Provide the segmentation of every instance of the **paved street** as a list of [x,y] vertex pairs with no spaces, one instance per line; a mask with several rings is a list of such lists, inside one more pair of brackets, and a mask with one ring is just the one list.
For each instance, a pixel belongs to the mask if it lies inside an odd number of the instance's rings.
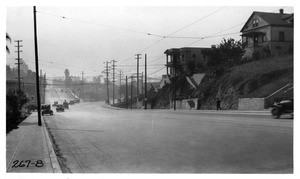
[[[49,130],[52,135],[63,171],[77,173],[132,173],[209,173],[291,173],[293,169],[293,121],[287,118],[278,120],[272,119],[268,113],[245,113],[230,111],[184,111],[162,110],[118,110],[102,107],[103,103],[90,103],[86,102],[70,106],[70,109],[60,113],[55,112],[54,116],[46,116],[45,120]],[[48,99],[56,95],[48,95]],[[61,95],[59,90],[57,95]]]

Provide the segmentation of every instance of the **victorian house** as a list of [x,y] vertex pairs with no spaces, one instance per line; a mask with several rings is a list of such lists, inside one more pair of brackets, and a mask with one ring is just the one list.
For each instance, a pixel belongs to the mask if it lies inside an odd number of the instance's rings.
[[261,56],[278,56],[288,54],[293,54],[293,43],[294,35],[293,37],[294,25],[294,14],[288,14],[284,13],[283,9],[280,9],[278,13],[258,12],[254,11],[249,18],[241,30],[242,41],[246,44],[245,52],[245,56],[251,57],[252,55],[257,54]]

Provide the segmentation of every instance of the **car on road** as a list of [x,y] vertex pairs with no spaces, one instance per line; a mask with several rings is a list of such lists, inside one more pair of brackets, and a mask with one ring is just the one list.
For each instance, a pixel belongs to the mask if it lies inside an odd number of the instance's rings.
[[78,98],[77,97],[74,101],[76,102],[74,103],[80,103],[80,99]]
[[43,116],[46,114],[48,114],[53,115],[53,111],[51,109],[51,105],[49,104],[44,104],[42,105],[41,106],[42,117]]
[[63,105],[59,104],[56,106],[56,111],[59,112],[64,112],[64,108],[65,109]]
[[291,114],[293,117],[293,100],[282,100],[284,101],[276,102],[271,106],[272,110],[271,108],[271,113],[273,117],[273,118],[278,119],[279,119],[281,115],[286,114]]
[[57,106],[58,102],[59,101],[54,101],[54,104],[51,106],[55,106],[53,107]]
[[75,103],[75,101],[74,100],[70,100],[69,103],[69,105],[74,105]]
[[65,100],[63,103],[63,107],[66,109],[69,109],[69,103]]

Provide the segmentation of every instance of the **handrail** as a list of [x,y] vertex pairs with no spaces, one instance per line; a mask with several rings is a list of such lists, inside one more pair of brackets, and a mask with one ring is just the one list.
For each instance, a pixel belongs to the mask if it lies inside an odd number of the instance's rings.
[[290,83],[288,84],[276,91],[269,95],[270,96],[265,97],[265,99],[269,98],[276,94],[288,86],[294,83]]

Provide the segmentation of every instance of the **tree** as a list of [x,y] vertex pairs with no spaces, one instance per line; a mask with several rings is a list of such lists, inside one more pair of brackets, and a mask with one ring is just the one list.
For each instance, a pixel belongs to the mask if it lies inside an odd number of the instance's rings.
[[240,41],[242,40],[237,41],[231,38],[227,39],[226,41],[225,37],[222,42],[215,48],[212,48],[204,51],[203,53],[208,56],[209,56],[208,66],[213,66],[218,67],[216,66],[231,65],[236,65],[240,63],[243,55],[244,55],[245,49],[244,51],[245,45]]
[[[7,32],[6,35],[6,41],[11,42],[11,38]],[[9,53],[10,53],[9,47],[6,45],[6,52]]]
[[70,73],[68,69],[66,69],[64,73],[65,73],[65,83],[68,87],[72,81],[72,78],[70,77]]
[[69,70],[67,69],[66,68],[64,72],[65,74],[65,80],[67,80],[70,76]]

